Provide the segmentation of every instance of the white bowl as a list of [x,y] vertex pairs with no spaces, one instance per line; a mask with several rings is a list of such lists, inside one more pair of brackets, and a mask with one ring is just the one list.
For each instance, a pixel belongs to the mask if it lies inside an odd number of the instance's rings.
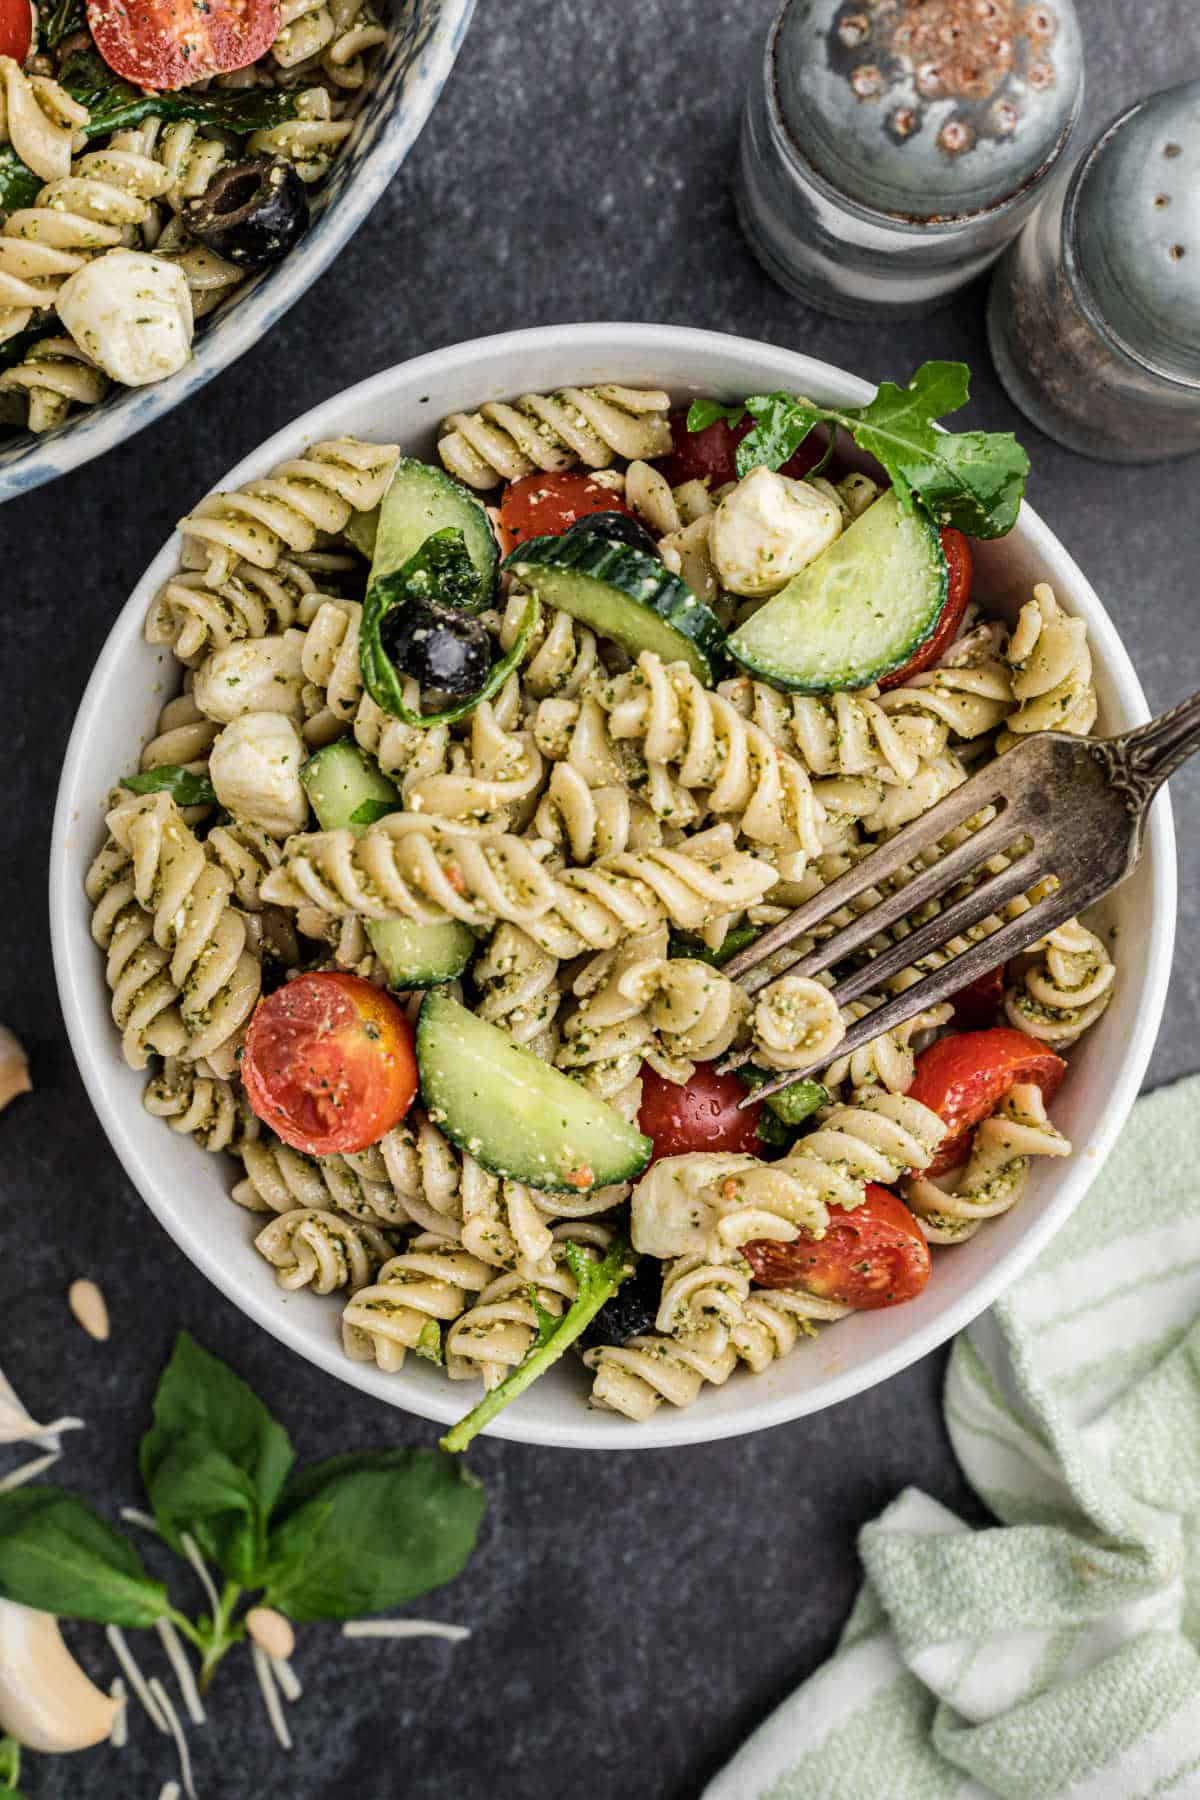
[[370,85],[354,126],[329,175],[312,197],[312,225],[302,240],[277,266],[246,282],[228,304],[199,324],[193,354],[183,370],[163,381],[135,390],[114,385],[99,406],[73,413],[50,433],[0,435],[0,502],[33,489],[121,444],[188,398],[260,340],[330,264],[367,215],[404,160],[434,106],[461,47],[476,0],[384,0],[383,16],[394,21],[392,35],[373,68]]
[[[1161,798],[1153,811],[1140,870],[1107,904],[1111,921],[1122,927],[1113,1004],[1075,1052],[1054,1116],[1076,1146],[1070,1160],[1038,1165],[1023,1202],[962,1246],[935,1253],[935,1275],[918,1301],[830,1326],[761,1376],[741,1371],[682,1411],[665,1405],[644,1425],[586,1409],[587,1380],[571,1358],[530,1389],[489,1428],[497,1436],[567,1447],[652,1448],[720,1438],[778,1424],[837,1402],[899,1371],[966,1325],[1014,1280],[1077,1206],[1126,1119],[1146,1068],[1164,1006],[1177,902],[1173,834],[1168,804]],[[121,771],[130,770],[175,677],[171,656],[146,644],[141,629],[151,598],[179,557],[174,536],[151,564],[110,634],[83,699],[65,760],[53,832],[49,883],[54,957],[68,1032],[98,1115],[132,1182],[185,1253],[237,1305],[289,1347],[364,1392],[441,1423],[455,1420],[473,1403],[474,1385],[452,1382],[414,1357],[398,1375],[347,1360],[339,1346],[339,1299],[284,1293],[251,1244],[256,1220],[230,1201],[232,1165],[175,1136],[141,1107],[142,1078],[123,1065],[100,956],[90,936],[83,875],[101,840],[105,795]],[[669,326],[569,325],[487,338],[439,351],[372,377],[300,418],[232,469],[219,486],[230,487],[262,474],[314,440],[345,432],[398,443],[429,456],[438,417],[494,398],[602,380],[729,397],[782,388],[852,405],[870,398],[869,385],[815,359],[730,336]],[[1128,729],[1148,716],[1133,666],[1092,587],[1041,519],[1027,505],[1008,539],[977,547],[978,583],[995,610],[1011,617],[1036,580],[1050,581],[1062,603],[1088,623],[1104,730]]]

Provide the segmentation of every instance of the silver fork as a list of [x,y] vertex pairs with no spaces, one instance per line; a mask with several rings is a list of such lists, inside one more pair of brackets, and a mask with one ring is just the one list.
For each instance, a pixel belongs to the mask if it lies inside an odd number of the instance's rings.
[[[816,976],[834,968],[931,901],[940,902],[965,880],[974,883],[968,891],[840,980],[831,992],[842,1007],[884,984],[1053,876],[1054,886],[1022,912],[850,1026],[836,1053],[839,1058],[960,990],[1004,961],[1016,956],[1121,883],[1138,864],[1146,815],[1157,789],[1200,745],[1200,693],[1162,716],[1117,738],[1090,739],[1052,732],[1030,734],[724,964],[724,972],[752,994],[784,971],[762,966],[795,941],[938,846],[947,836],[982,813],[988,817],[969,837],[785,967],[788,975]],[[816,1064],[782,1073],[758,1087],[739,1104],[746,1106],[817,1072]],[[1008,854],[1007,865],[995,874],[985,868],[989,859]],[[721,1069],[738,1067],[750,1052],[725,1057]]]

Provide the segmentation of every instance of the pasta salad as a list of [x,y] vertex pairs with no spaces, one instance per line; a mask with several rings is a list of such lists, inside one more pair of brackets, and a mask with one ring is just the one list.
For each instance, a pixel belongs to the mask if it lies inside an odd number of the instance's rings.
[[[822,980],[779,969],[752,995],[721,972],[730,956],[1029,731],[1088,732],[1097,714],[1085,628],[1038,585],[1010,630],[972,599],[970,539],[1012,524],[1025,467],[1011,440],[973,435],[967,483],[954,471],[955,450],[888,451],[873,477],[838,460],[834,425],[869,445],[872,408],[833,415],[788,395],[674,408],[667,393],[606,385],[491,404],[443,422],[436,464],[352,437],[324,441],[239,490],[208,496],[182,523],[182,563],[153,600],[145,634],[176,657],[183,683],[113,800],[87,886],[126,1060],[150,1073],[144,1104],[172,1129],[241,1164],[232,1198],[257,1217],[253,1241],[284,1289],[339,1295],[345,1353],[395,1371],[416,1354],[485,1394],[446,1442],[457,1449],[572,1343],[582,1354],[594,1404],[639,1421],[745,1369],[758,1373],[848,1311],[909,1302],[937,1275],[934,1259],[1018,1203],[1032,1158],[1070,1153],[1047,1113],[1071,1046],[1108,1005],[1114,968],[1101,938],[1078,921],[1054,930],[1032,955],[843,1057],[845,1026],[921,976],[931,958],[840,1012]],[[1038,900],[1034,890],[937,954],[944,961]],[[817,1063],[824,1071],[754,1103],[755,1084]],[[903,393],[934,398],[926,366]]]
[[188,362],[196,321],[218,307],[247,279],[284,257],[309,226],[309,190],[321,181],[346,137],[386,32],[369,0],[206,0],[187,11],[162,0],[40,0],[0,0],[0,427],[49,431],[75,407],[96,404],[112,382],[136,387],[163,379]]

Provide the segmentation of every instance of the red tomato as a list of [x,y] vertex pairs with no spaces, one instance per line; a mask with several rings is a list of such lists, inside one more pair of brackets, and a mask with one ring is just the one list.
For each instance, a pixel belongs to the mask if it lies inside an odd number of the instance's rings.
[[32,14],[29,0],[0,0],[0,56],[10,56],[19,65],[23,64],[29,52],[32,39]]
[[241,1064],[242,1081],[253,1110],[284,1142],[311,1156],[355,1152],[373,1144],[404,1117],[416,1093],[418,1082],[412,1030],[393,998],[359,977],[336,971],[301,976],[261,1000],[250,1022]]
[[[655,465],[673,486],[695,479],[708,480],[712,489],[737,479],[736,458],[737,446],[753,427],[756,421],[748,413],[734,426],[721,419],[699,432],[689,432],[687,428],[687,408],[676,408],[670,414],[673,448],[667,456],[657,459]],[[809,436],[781,468],[780,473],[793,478],[804,478],[819,460],[826,447],[822,436]],[[839,478],[840,470],[829,469],[825,472],[833,479]]]
[[756,1128],[763,1109],[761,1104],[738,1110],[748,1090],[735,1073],[719,1074],[713,1064],[700,1064],[690,1081],[682,1087],[665,1080],[645,1064],[642,1069],[643,1094],[639,1117],[639,1129],[654,1140],[654,1159],[696,1151],[729,1152],[757,1154],[761,1147]]
[[280,0],[87,0],[88,23],[100,55],[114,72],[138,86],[158,91],[176,89],[250,65],[268,51],[280,30]]
[[948,1127],[948,1136],[926,1172],[932,1177],[958,1165],[969,1150],[969,1134],[980,1121],[989,1116],[1015,1084],[1036,1083],[1048,1103],[1060,1087],[1067,1064],[1038,1041],[1008,1026],[987,1030],[961,1033],[938,1040],[919,1055],[909,1095],[937,1113]]
[[820,1240],[804,1235],[790,1243],[756,1239],[742,1246],[758,1284],[768,1288],[798,1288],[857,1309],[876,1309],[909,1301],[921,1292],[929,1279],[931,1264],[927,1243],[909,1209],[887,1188],[868,1183],[864,1201],[855,1209],[830,1206],[828,1230]]
[[505,491],[499,511],[498,528],[502,552],[505,556],[520,542],[534,537],[560,534],[582,517],[599,512],[617,512],[629,517],[635,516],[620,494],[581,470],[549,474],[537,472],[509,485]]
[[1001,1013],[1006,975],[1006,965],[1002,964],[979,977],[952,997],[955,1023],[960,1030],[980,1030],[995,1024]]
[[951,527],[942,527],[940,534],[941,546],[948,565],[947,597],[932,635],[908,662],[879,682],[880,689],[889,689],[901,685],[939,660],[955,637],[970,597],[972,578],[972,556],[969,541],[962,533]]

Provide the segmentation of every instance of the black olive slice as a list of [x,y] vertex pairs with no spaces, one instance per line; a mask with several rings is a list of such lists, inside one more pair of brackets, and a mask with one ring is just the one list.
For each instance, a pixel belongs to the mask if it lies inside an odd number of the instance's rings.
[[659,556],[657,544],[651,535],[637,520],[617,511],[589,513],[576,520],[563,535],[593,534],[624,543],[655,558]]
[[484,625],[462,612],[429,600],[412,598],[392,608],[380,627],[380,644],[397,670],[415,677],[421,686],[456,695],[472,694],[482,687],[492,661],[492,643]]
[[182,210],[184,223],[191,235],[224,258],[243,268],[259,268],[279,260],[308,228],[309,212],[306,191],[292,164],[280,157],[261,156],[218,169],[201,197],[186,202]]
[[645,1256],[640,1259],[634,1274],[620,1285],[581,1334],[577,1346],[581,1351],[603,1345],[621,1345],[633,1337],[653,1333],[661,1302],[663,1264],[653,1257]]

